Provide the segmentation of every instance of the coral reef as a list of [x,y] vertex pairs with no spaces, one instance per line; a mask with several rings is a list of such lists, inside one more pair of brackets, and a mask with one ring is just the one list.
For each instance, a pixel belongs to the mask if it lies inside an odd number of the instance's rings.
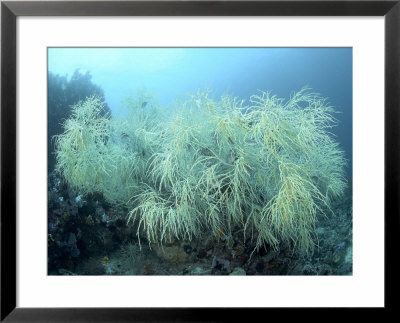
[[[61,182],[56,174],[49,175],[48,267],[49,275],[230,275],[235,268],[242,268],[247,275],[352,275],[352,214],[351,187],[347,188],[342,198],[331,201],[331,208],[335,210],[335,214],[328,217],[319,214],[316,226],[317,246],[312,254],[294,253],[290,246],[281,245],[279,250],[261,248],[250,255],[253,250],[250,237],[243,241],[243,231],[238,226],[228,235],[220,231],[204,233],[201,238],[190,241],[173,239],[160,247],[155,243],[138,245],[135,225],[125,223],[127,211],[122,205],[109,206],[100,194],[89,194],[82,200],[77,198],[82,195]],[[173,261],[165,261],[169,257]]]
[[[252,96],[248,102],[226,95],[217,100],[212,99],[208,91],[199,92],[183,102],[177,102],[173,110],[162,109],[149,95],[128,99],[125,103],[129,113],[120,119],[103,114],[104,104],[99,97],[90,97],[72,107],[72,116],[63,123],[64,133],[55,137],[57,170],[68,184],[84,194],[100,193],[110,205],[128,208],[127,222],[134,226],[139,240],[145,236],[149,244],[156,243],[162,246],[176,239],[188,241],[207,236],[210,232],[225,239],[229,246],[229,237],[240,231],[244,242],[253,244],[253,252],[262,248],[277,250],[283,246],[306,254],[312,251],[317,243],[315,230],[318,214],[330,215],[332,200],[342,195],[346,187],[344,154],[330,132],[336,121],[333,109],[325,99],[307,89],[302,89],[286,101],[264,91]],[[93,214],[88,223],[95,222]],[[262,263],[257,270],[262,270]]]

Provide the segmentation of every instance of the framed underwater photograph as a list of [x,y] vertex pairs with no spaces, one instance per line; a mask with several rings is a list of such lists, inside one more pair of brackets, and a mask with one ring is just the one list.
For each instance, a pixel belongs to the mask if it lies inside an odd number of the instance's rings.
[[169,2],[19,2],[2,2],[2,286],[2,319],[13,321],[33,318],[56,321],[114,320],[139,319],[154,321],[181,318],[188,320],[233,317],[222,308],[250,308],[351,307],[391,308],[392,300],[387,294],[394,275],[390,272],[397,217],[389,218],[388,213],[399,214],[396,202],[398,165],[398,131],[399,33],[398,29],[400,6],[397,1],[346,1],[345,8],[337,1],[293,2]]
[[348,47],[150,47],[56,47],[49,47],[48,55],[48,275],[352,275],[352,48]]

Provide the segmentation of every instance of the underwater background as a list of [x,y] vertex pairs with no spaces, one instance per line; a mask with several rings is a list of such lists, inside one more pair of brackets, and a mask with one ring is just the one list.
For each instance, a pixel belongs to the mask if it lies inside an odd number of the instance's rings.
[[[54,275],[228,275],[348,275],[352,273],[352,48],[48,48],[48,169],[49,173],[48,190],[49,209],[48,218],[48,273]],[[123,119],[128,115],[123,101],[140,93],[150,93],[152,98],[161,106],[166,117],[175,113],[174,102],[184,100],[200,91],[209,90],[210,96],[216,99],[227,94],[248,102],[251,96],[263,91],[287,100],[296,92],[301,91],[305,87],[324,98],[336,111],[337,126],[329,130],[343,152],[347,163],[344,169],[347,184],[344,194],[332,201],[335,216],[319,217],[315,230],[319,247],[311,254],[299,254],[288,248],[283,247],[276,249],[260,248],[253,254],[252,247],[240,242],[239,234],[228,236],[219,232],[198,241],[194,240],[173,241],[163,247],[151,246],[144,241],[139,248],[136,230],[127,225],[127,209],[111,204],[100,194],[87,194],[70,185],[60,172],[56,172],[55,143],[54,136],[64,133],[63,122],[71,117],[71,107],[96,94],[104,106],[101,114]],[[141,108],[149,104],[147,99],[141,103]]]

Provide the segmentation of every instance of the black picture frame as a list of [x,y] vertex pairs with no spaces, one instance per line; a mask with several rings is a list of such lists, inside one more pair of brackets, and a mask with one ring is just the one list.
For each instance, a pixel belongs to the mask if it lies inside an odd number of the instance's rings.
[[[400,144],[399,146],[400,110],[400,0],[360,1],[265,1],[258,1],[78,1],[63,2],[55,1],[2,1],[1,6],[1,296],[1,322],[92,322],[134,322],[151,321],[158,322],[175,321],[237,321],[244,313],[251,322],[258,317],[266,317],[266,309],[186,308],[16,308],[17,291],[16,272],[16,190],[17,181],[16,164],[17,160],[16,151],[17,128],[16,121],[16,20],[18,16],[384,16],[385,22],[385,170],[384,178],[385,182],[385,307],[369,313],[369,319],[375,315],[384,321],[382,310],[387,314],[390,310],[395,311],[397,306],[396,295],[399,280],[395,261],[399,258],[398,242],[400,222],[399,216]],[[287,309],[273,309],[278,312]]]

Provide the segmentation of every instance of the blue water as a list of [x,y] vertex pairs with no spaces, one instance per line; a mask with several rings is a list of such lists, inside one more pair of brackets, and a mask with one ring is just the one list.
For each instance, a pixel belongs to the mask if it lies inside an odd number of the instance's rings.
[[175,98],[194,93],[199,89],[209,88],[213,91],[215,98],[224,93],[229,93],[246,100],[258,90],[270,91],[280,97],[288,98],[292,92],[307,86],[324,97],[341,113],[336,116],[339,120],[339,124],[333,131],[345,152],[349,162],[347,173],[351,177],[352,161],[352,48],[346,48],[49,48],[48,53],[48,68],[51,73],[71,76],[77,68],[82,72],[90,71],[92,77],[92,81],[103,89],[107,103],[115,114],[120,113],[120,102],[128,95],[134,95],[137,90],[145,90],[155,95],[161,104],[168,106]]

